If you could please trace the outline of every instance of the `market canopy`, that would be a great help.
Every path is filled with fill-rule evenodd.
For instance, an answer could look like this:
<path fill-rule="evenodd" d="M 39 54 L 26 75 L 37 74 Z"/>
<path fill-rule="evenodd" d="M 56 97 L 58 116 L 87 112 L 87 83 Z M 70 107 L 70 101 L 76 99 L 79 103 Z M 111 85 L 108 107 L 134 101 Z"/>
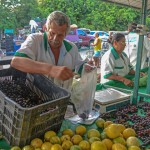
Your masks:
<path fill-rule="evenodd" d="M 129 7 L 132 7 L 138 9 L 142 9 L 142 6 L 144 1 L 142 0 L 103 0 L 106 2 L 115 3 Z M 150 0 L 147 0 L 147 10 L 150 10 Z"/>

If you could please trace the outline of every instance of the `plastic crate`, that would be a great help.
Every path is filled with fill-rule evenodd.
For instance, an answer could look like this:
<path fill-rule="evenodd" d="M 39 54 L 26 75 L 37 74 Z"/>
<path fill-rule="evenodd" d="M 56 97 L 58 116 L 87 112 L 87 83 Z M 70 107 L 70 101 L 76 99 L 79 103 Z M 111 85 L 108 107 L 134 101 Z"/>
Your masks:
<path fill-rule="evenodd" d="M 43 137 L 44 133 L 49 130 L 55 130 L 53 131 L 57 132 L 60 130 L 64 117 L 66 110 L 70 97 L 70 93 L 66 90 L 62 88 L 59 87 L 52 82 L 44 76 L 37 74 L 27 74 L 12 68 L 10 68 L 6 70 L 0 70 L 0 80 L 8 79 L 9 80 L 19 80 L 17 79 L 24 81 L 25 84 L 43 100 L 45 102 L 41 104 L 30 108 L 24 108 L 9 98 L 0 91 L 0 129 L 5 139 L 11 146 L 16 145 L 23 146 L 30 143 L 30 141 L 34 138 L 39 137 Z"/>

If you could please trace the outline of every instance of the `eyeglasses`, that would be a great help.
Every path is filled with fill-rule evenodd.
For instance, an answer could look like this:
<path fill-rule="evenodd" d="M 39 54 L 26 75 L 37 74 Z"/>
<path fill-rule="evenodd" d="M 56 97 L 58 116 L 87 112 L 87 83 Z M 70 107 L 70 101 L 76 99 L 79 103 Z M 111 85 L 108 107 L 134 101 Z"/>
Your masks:
<path fill-rule="evenodd" d="M 123 42 L 124 41 L 120 42 L 122 45 L 126 45 L 126 42 L 125 41 Z"/>

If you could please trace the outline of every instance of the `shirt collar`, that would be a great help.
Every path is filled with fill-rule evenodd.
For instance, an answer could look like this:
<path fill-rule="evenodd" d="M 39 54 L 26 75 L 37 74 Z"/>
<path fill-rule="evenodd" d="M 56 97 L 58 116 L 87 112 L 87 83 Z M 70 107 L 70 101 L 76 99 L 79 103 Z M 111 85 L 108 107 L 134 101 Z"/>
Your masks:
<path fill-rule="evenodd" d="M 115 59 L 119 59 L 120 57 L 118 53 L 116 51 L 114 47 L 111 47 L 111 52 L 113 55 Z"/>

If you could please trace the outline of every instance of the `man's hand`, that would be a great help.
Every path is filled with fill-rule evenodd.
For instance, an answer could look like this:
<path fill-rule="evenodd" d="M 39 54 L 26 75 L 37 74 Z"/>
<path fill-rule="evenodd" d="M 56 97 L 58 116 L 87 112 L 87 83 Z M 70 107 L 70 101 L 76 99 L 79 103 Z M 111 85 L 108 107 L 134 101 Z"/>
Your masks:
<path fill-rule="evenodd" d="M 74 75 L 75 74 L 71 71 L 73 70 L 71 70 L 65 66 L 51 66 L 50 73 L 49 71 L 49 76 L 57 79 L 62 80 L 64 81 L 69 79 L 73 77 Z"/>

